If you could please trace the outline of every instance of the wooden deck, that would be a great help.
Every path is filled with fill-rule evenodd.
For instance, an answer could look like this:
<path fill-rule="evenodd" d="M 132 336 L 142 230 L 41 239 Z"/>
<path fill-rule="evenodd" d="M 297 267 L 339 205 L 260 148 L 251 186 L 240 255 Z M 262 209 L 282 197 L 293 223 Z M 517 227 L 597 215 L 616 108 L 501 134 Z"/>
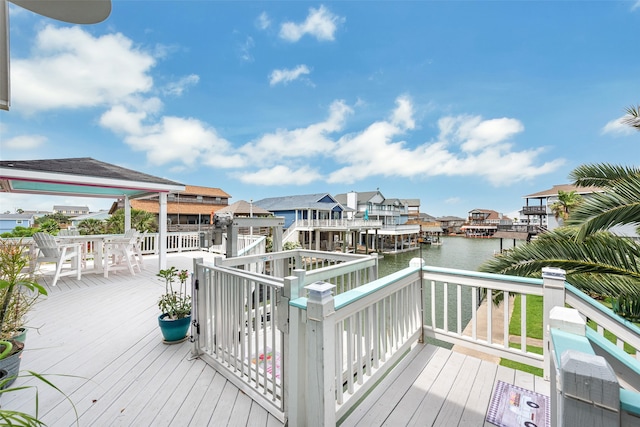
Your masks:
<path fill-rule="evenodd" d="M 69 397 L 73 405 L 57 392 L 31 378 L 19 378 L 13 386 L 38 385 L 39 416 L 47 425 L 112 426 L 282 426 L 279 421 L 201 360 L 190 360 L 190 342 L 173 345 L 163 345 L 157 322 L 158 310 L 155 302 L 164 289 L 164 283 L 157 279 L 157 257 L 146 257 L 143 273 L 132 276 L 126 271 L 113 274 L 106 280 L 101 275 L 85 274 L 80 281 L 67 277 L 61 279 L 55 288 L 48 287 L 49 297 L 39 302 L 32 314 L 21 370 L 29 370 L 44 374 Z M 427 344 L 410 360 L 404 360 L 342 424 L 346 426 L 361 425 L 482 426 L 494 385 L 499 379 L 548 395 L 550 384 L 529 374 L 498 366 L 489 362 Z M 35 413 L 35 389 L 2 395 L 2 408 Z M 193 257 L 207 257 L 207 253 L 168 254 L 168 265 L 191 269 Z"/>

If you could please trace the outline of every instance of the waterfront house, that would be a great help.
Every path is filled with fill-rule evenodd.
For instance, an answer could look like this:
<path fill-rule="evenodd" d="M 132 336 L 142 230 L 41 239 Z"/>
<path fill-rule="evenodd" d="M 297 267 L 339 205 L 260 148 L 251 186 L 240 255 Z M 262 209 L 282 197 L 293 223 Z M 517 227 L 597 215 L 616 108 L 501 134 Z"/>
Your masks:
<path fill-rule="evenodd" d="M 553 230 L 559 226 L 558 221 L 551 210 L 551 206 L 559 200 L 558 197 L 560 191 L 567 193 L 574 192 L 583 197 L 590 197 L 591 194 L 604 191 L 600 188 L 596 187 L 582 187 L 569 184 L 564 184 L 560 185 L 555 185 L 551 188 L 524 196 L 525 200 L 525 205 L 520 212 L 522 218 L 520 222 L 530 225 L 529 232 L 536 234 L 541 230 Z"/>
<path fill-rule="evenodd" d="M 285 233 L 284 242 L 298 242 L 303 247 L 329 251 L 338 250 L 347 251 L 349 245 L 353 251 L 353 243 L 344 243 L 353 241 L 350 235 L 352 230 L 347 223 L 345 214 L 346 208 L 328 193 L 316 193 L 318 194 L 295 195 L 266 198 L 253 202 L 253 205 L 270 212 L 275 216 L 284 218 L 284 227 Z"/>
<path fill-rule="evenodd" d="M 0 233 L 11 232 L 14 228 L 19 227 L 23 227 L 28 228 L 33 226 L 35 222 L 35 217 L 33 214 L 21 213 L 16 213 L 12 214 L 8 213 L 6 214 L 0 214 Z"/>
<path fill-rule="evenodd" d="M 512 220 L 493 210 L 483 209 L 476 209 L 469 211 L 468 219 L 464 226 L 460 229 L 465 232 L 465 237 L 482 238 L 492 237 L 499 229 L 510 230 L 513 224 Z"/>
<path fill-rule="evenodd" d="M 348 193 L 339 194 L 334 197 L 349 209 L 347 212 L 348 218 L 380 221 L 381 227 L 372 235 L 361 236 L 367 248 L 374 248 L 378 251 L 385 253 L 396 253 L 416 249 L 418 245 L 418 240 L 420 233 L 420 224 L 408 223 L 409 217 L 418 218 L 420 206 L 420 199 L 409 199 L 387 198 L 377 189 L 376 191 L 360 192 L 352 191 Z"/>
<path fill-rule="evenodd" d="M 445 235 L 449 234 L 450 235 L 461 234 L 461 227 L 465 224 L 465 219 L 460 217 L 452 216 L 442 216 L 435 219 L 440 223 L 440 227 L 442 228 Z"/>
<path fill-rule="evenodd" d="M 68 216 L 74 216 L 87 214 L 90 212 L 88 206 L 77 206 L 57 205 L 53 205 L 53 213 L 59 213 Z"/>
<path fill-rule="evenodd" d="M 197 231 L 209 224 L 211 215 L 228 205 L 229 200 L 231 196 L 220 188 L 205 187 L 192 185 L 185 185 L 185 191 L 169 194 L 167 200 L 167 217 L 169 222 L 168 227 L 168 231 Z M 140 209 L 157 215 L 159 211 L 158 196 L 146 199 L 131 200 L 131 207 L 135 209 Z M 122 199 L 118 203 L 118 207 L 122 207 Z"/>

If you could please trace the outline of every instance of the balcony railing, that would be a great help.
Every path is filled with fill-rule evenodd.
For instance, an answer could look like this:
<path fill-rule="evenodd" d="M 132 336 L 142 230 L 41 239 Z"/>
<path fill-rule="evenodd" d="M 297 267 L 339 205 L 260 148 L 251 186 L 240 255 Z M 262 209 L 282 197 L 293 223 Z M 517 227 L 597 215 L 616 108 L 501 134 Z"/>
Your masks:
<path fill-rule="evenodd" d="M 525 215 L 546 215 L 547 213 L 547 207 L 545 206 L 524 206 L 522 209 L 522 213 Z"/>

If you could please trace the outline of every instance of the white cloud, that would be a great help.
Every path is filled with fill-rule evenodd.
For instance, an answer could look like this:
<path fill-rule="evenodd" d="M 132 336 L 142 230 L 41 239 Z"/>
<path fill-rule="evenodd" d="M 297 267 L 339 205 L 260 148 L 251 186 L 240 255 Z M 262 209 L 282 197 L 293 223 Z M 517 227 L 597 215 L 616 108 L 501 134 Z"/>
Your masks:
<path fill-rule="evenodd" d="M 178 81 L 169 83 L 164 89 L 163 92 L 168 95 L 177 96 L 181 96 L 189 87 L 197 85 L 200 79 L 198 75 L 193 74 L 180 78 Z"/>
<path fill-rule="evenodd" d="M 303 65 L 299 65 L 293 69 L 284 69 L 276 70 L 272 71 L 269 77 L 271 87 L 280 83 L 286 84 L 297 79 L 301 76 L 310 74 L 310 70 L 306 65 L 302 64 Z"/>
<path fill-rule="evenodd" d="M 306 166 L 293 170 L 286 166 L 281 165 L 271 168 L 264 168 L 252 173 L 244 173 L 237 176 L 239 180 L 246 184 L 259 185 L 306 185 L 310 183 L 321 179 L 322 175 L 317 171 Z"/>
<path fill-rule="evenodd" d="M 270 165 L 282 160 L 307 158 L 317 156 L 328 156 L 335 148 L 335 143 L 328 135 L 341 131 L 347 118 L 353 111 L 344 101 L 334 101 L 330 107 L 330 115 L 325 121 L 309 125 L 308 127 L 290 130 L 284 129 L 279 129 L 272 133 L 266 134 L 255 141 L 246 144 L 239 150 L 255 164 Z"/>
<path fill-rule="evenodd" d="M 270 19 L 267 13 L 266 12 L 262 12 L 258 17 L 256 20 L 256 27 L 261 30 L 265 30 L 270 27 L 271 23 Z"/>
<path fill-rule="evenodd" d="M 320 6 L 318 9 L 310 8 L 309 13 L 305 21 L 299 24 L 292 22 L 287 22 L 281 25 L 280 37 L 291 42 L 296 42 L 306 34 L 310 35 L 321 41 L 331 41 L 335 39 L 335 34 L 338 25 L 344 22 L 344 18 L 338 16 L 333 14 L 324 6 Z"/>
<path fill-rule="evenodd" d="M 4 147 L 5 149 L 26 150 L 30 150 L 39 148 L 44 145 L 47 140 L 46 136 L 38 135 L 22 135 L 16 137 L 5 140 L 0 142 L 0 146 Z"/>
<path fill-rule="evenodd" d="M 215 129 L 196 119 L 165 116 L 153 123 L 145 124 L 146 114 L 142 112 L 131 111 L 122 106 L 117 106 L 105 113 L 100 120 L 101 125 L 117 133 L 125 134 L 124 141 L 135 150 L 145 152 L 148 160 L 151 164 L 158 165 L 181 163 L 188 166 L 200 164 L 221 168 L 235 168 L 244 166 L 245 162 L 240 154 L 234 154 L 230 143 L 218 135 Z"/>
<path fill-rule="evenodd" d="M 399 177 L 409 178 L 440 175 L 455 176 L 481 176 L 495 186 L 507 185 L 554 171 L 564 164 L 564 159 L 551 160 L 540 165 L 533 164 L 544 151 L 542 148 L 517 151 L 508 139 L 525 129 L 518 120 L 505 118 L 485 120 L 478 116 L 444 117 L 438 121 L 440 133 L 437 141 L 420 144 L 412 148 L 404 141 L 395 139 L 409 131 L 412 126 L 398 126 L 397 117 L 402 117 L 405 124 L 413 123 L 411 101 L 405 97 L 400 97 L 389 121 L 375 122 L 359 133 L 344 136 L 339 140 L 335 155 L 335 160 L 346 165 L 329 175 L 328 183 L 352 183 L 372 176 Z"/>
<path fill-rule="evenodd" d="M 612 120 L 607 123 L 601 130 L 601 134 L 606 134 L 616 136 L 623 136 L 630 135 L 636 133 L 633 127 L 623 123 L 622 122 L 623 117 Z"/>
<path fill-rule="evenodd" d="M 119 33 L 95 37 L 79 27 L 70 27 L 58 28 L 48 25 L 37 33 L 33 57 L 26 59 L 17 58 L 12 60 L 12 90 L 14 105 L 19 105 L 26 110 L 34 111 L 61 108 L 73 108 L 97 106 L 113 103 L 126 97 L 147 92 L 153 87 L 153 81 L 148 73 L 155 64 L 155 59 L 150 55 L 135 48 L 131 40 Z"/>
<path fill-rule="evenodd" d="M 637 9 L 640 9 L 640 0 L 638 0 L 632 5 L 631 10 L 633 11 Z"/>

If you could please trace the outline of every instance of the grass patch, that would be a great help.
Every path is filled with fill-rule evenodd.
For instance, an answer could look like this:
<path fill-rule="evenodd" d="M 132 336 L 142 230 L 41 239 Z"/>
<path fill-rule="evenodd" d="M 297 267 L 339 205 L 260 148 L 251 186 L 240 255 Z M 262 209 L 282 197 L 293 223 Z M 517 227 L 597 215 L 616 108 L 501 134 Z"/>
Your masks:
<path fill-rule="evenodd" d="M 526 324 L 527 336 L 532 338 L 543 339 L 543 296 L 538 296 L 528 295 L 526 299 Z M 520 321 L 522 309 L 521 302 L 521 295 L 517 295 L 514 301 L 514 307 L 509 326 L 509 335 L 521 336 L 521 326 Z"/>
<path fill-rule="evenodd" d="M 543 369 L 534 367 L 530 365 L 524 364 L 506 359 L 502 358 L 499 365 L 526 372 L 541 377 L 543 376 Z M 527 351 L 533 353 L 539 354 L 543 354 L 543 348 L 541 347 L 527 345 Z M 510 343 L 510 348 L 522 348 L 519 344 L 514 343 Z"/>

